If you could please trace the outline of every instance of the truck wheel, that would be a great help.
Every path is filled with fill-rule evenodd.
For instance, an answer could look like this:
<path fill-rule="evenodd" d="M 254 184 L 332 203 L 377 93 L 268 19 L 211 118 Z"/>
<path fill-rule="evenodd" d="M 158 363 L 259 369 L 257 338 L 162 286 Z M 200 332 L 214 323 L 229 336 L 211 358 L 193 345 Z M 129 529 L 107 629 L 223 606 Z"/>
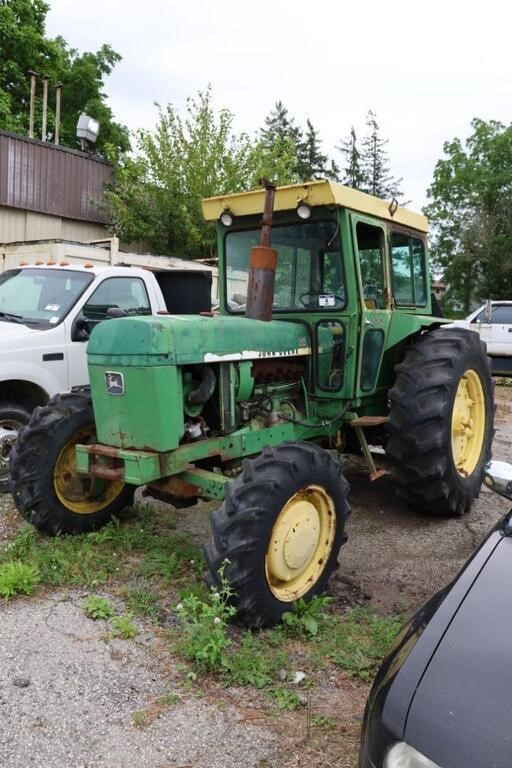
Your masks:
<path fill-rule="evenodd" d="M 95 424 L 90 394 L 83 392 L 57 395 L 45 406 L 36 409 L 28 425 L 21 430 L 16 444 L 11 453 L 11 491 L 16 505 L 22 516 L 36 527 L 53 535 L 61 533 L 82 533 L 98 529 L 133 501 L 134 487 L 119 482 L 98 480 L 77 473 L 75 469 L 75 444 L 95 441 Z"/>
<path fill-rule="evenodd" d="M 16 441 L 19 432 L 22 427 L 27 424 L 30 419 L 30 411 L 26 408 L 14 402 L 4 402 L 0 403 L 0 495 L 9 492 L 9 459 L 11 451 Z"/>
<path fill-rule="evenodd" d="M 408 351 L 403 362 L 396 366 L 396 382 L 390 391 L 389 438 L 387 449 L 400 495 L 413 506 L 429 514 L 443 516 L 460 515 L 469 509 L 480 489 L 485 465 L 490 459 L 493 434 L 494 402 L 490 364 L 484 345 L 475 332 L 457 328 L 445 330 L 441 328 L 424 334 Z"/>
<path fill-rule="evenodd" d="M 272 626 L 279 622 L 283 613 L 292 609 L 294 602 L 301 598 L 307 601 L 324 590 L 330 575 L 336 567 L 340 546 L 347 540 L 344 531 L 345 521 L 350 511 L 347 501 L 348 485 L 337 462 L 326 452 L 313 444 L 302 442 L 288 442 L 274 448 L 266 447 L 258 458 L 245 461 L 241 475 L 228 485 L 223 506 L 211 516 L 212 538 L 205 549 L 210 584 L 219 586 L 219 570 L 226 560 L 224 574 L 234 592 L 234 600 L 241 623 L 255 627 Z"/>

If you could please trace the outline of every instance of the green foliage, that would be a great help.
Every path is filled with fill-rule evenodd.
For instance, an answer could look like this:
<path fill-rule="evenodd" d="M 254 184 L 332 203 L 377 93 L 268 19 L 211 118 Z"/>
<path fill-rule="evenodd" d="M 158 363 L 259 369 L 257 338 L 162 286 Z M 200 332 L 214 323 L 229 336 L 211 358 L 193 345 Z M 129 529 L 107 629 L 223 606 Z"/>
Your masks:
<path fill-rule="evenodd" d="M 159 595 L 154 591 L 150 582 L 144 582 L 142 586 L 133 587 L 128 589 L 125 596 L 126 603 L 130 611 L 136 616 L 145 616 L 153 621 L 157 620 L 159 612 Z"/>
<path fill-rule="evenodd" d="M 75 134 L 76 124 L 79 114 L 83 111 L 100 121 L 101 127 L 96 147 L 99 152 L 114 158 L 129 148 L 128 132 L 126 128 L 116 123 L 103 91 L 104 81 L 121 58 L 109 45 L 102 45 L 96 53 L 87 52 L 82 54 L 70 47 L 62 37 L 47 39 L 45 32 L 45 19 L 50 6 L 42 0 L 3 0 L 0 4 L 0 49 L 2 53 L 0 61 L 0 129 L 23 134 L 28 133 L 30 92 L 29 69 L 49 78 L 49 95 L 47 129 L 49 138 L 53 135 L 55 122 L 54 105 L 54 88 L 58 81 L 62 83 L 61 127 L 60 132 L 61 144 L 75 148 L 80 146 Z M 35 115 L 35 134 L 40 137 L 41 118 L 42 114 L 41 81 L 37 80 Z"/>
<path fill-rule="evenodd" d="M 401 627 L 402 621 L 401 617 L 379 617 L 366 608 L 356 608 L 340 620 L 336 620 L 331 617 L 325 623 L 322 630 L 322 645 L 316 651 L 316 657 L 319 664 L 326 658 L 352 675 L 367 681 L 371 679 L 384 655 Z"/>
<path fill-rule="evenodd" d="M 276 687 L 271 692 L 274 699 L 279 709 L 293 711 L 297 709 L 302 703 L 299 695 L 295 692 L 283 687 Z"/>
<path fill-rule="evenodd" d="M 312 716 L 312 726 L 320 728 L 325 728 L 330 730 L 334 730 L 336 728 L 337 724 L 336 720 L 328 716 L 320 714 L 317 714 Z"/>
<path fill-rule="evenodd" d="M 77 536 L 60 536 L 52 538 L 39 534 L 32 526 L 26 525 L 0 554 L 0 568 L 14 560 L 19 560 L 38 574 L 38 582 L 54 587 L 71 586 L 93 588 L 123 579 L 133 582 L 133 596 L 127 588 L 129 610 L 135 613 L 145 613 L 155 619 L 160 611 L 160 605 L 167 596 L 169 582 L 178 584 L 191 569 L 190 562 L 194 561 L 193 571 L 202 568 L 201 552 L 190 541 L 189 535 L 175 530 L 175 523 L 167 511 L 161 520 L 154 510 L 150 518 L 145 507 L 140 506 L 133 509 L 130 518 L 121 523 L 117 520 L 113 520 L 99 532 Z"/>
<path fill-rule="evenodd" d="M 153 252 L 188 258 L 210 257 L 215 249 L 215 227 L 203 221 L 200 205 L 200 198 L 244 189 L 252 179 L 256 159 L 251 144 L 245 135 L 236 135 L 232 128 L 233 114 L 228 110 L 215 111 L 212 102 L 211 89 L 207 88 L 188 100 L 184 118 L 172 104 L 160 109 L 158 122 L 154 131 L 141 130 L 136 134 L 137 152 L 136 157 L 126 160 L 118 170 L 115 186 L 107 195 L 107 208 L 117 234 L 127 241 L 143 240 Z"/>
<path fill-rule="evenodd" d="M 182 602 L 178 604 L 177 609 L 182 628 L 182 637 L 176 646 L 186 658 L 194 662 L 198 669 L 204 671 L 217 671 L 225 667 L 225 652 L 231 642 L 227 632 L 228 621 L 234 616 L 236 610 L 231 604 L 232 592 L 221 568 L 219 572 L 221 583 L 220 589 L 211 588 L 204 600 L 195 594 L 191 593 L 182 598 Z"/>
<path fill-rule="evenodd" d="M 365 179 L 362 167 L 361 151 L 358 144 L 355 128 L 352 126 L 349 136 L 341 142 L 341 146 L 337 147 L 344 159 L 342 182 L 346 185 L 359 190 L 365 189 Z"/>
<path fill-rule="evenodd" d="M 321 140 L 310 119 L 307 119 L 305 132 L 295 124 L 294 118 L 290 116 L 286 107 L 281 101 L 277 101 L 273 109 L 265 119 L 264 126 L 260 132 L 260 146 L 263 151 L 275 155 L 275 159 L 286 158 L 286 165 L 280 167 L 280 173 L 276 176 L 275 172 L 263 175 L 282 183 L 292 183 L 316 179 L 329 179 L 336 180 L 338 175 L 338 169 L 334 161 L 329 161 L 327 155 L 323 154 L 320 148 Z"/>
<path fill-rule="evenodd" d="M 83 605 L 85 612 L 90 619 L 97 620 L 105 620 L 111 618 L 114 614 L 114 607 L 108 599 L 97 595 L 89 595 Z"/>
<path fill-rule="evenodd" d="M 325 608 L 332 602 L 332 598 L 325 596 L 321 597 L 315 595 L 309 603 L 300 598 L 294 605 L 292 610 L 283 614 L 282 620 L 285 630 L 290 636 L 295 637 L 307 636 L 315 637 L 318 633 L 319 627 L 319 623 L 326 618 Z"/>
<path fill-rule="evenodd" d="M 431 220 L 433 233 L 431 253 L 437 265 L 443 272 L 448 288 L 445 304 L 450 309 L 462 309 L 466 315 L 474 301 L 479 303 L 488 298 L 497 299 L 509 298 L 512 292 L 512 125 L 506 126 L 499 122 L 474 119 L 471 124 L 473 132 L 463 144 L 457 137 L 443 146 L 445 156 L 437 162 L 432 183 L 428 191 L 429 203 L 424 211 Z"/>
<path fill-rule="evenodd" d="M 264 635 L 257 636 L 249 632 L 243 634 L 240 645 L 231 652 L 225 660 L 225 670 L 226 682 L 230 684 L 253 687 L 257 689 L 265 688 L 272 685 L 277 669 L 289 663 L 287 657 L 282 655 L 277 659 L 275 653 L 268 653 Z"/>
<path fill-rule="evenodd" d="M 109 622 L 109 625 L 111 629 L 110 636 L 126 639 L 133 639 L 137 634 L 137 629 L 133 621 L 133 615 L 129 613 L 112 616 Z"/>
<path fill-rule="evenodd" d="M 375 114 L 370 110 L 367 114 L 366 122 L 367 132 L 359 145 L 354 127 L 352 127 L 349 136 L 342 141 L 338 149 L 344 157 L 344 164 L 342 168 L 342 177 L 343 183 L 371 195 L 387 199 L 394 197 L 403 204 L 403 194 L 400 188 L 403 179 L 396 179 L 391 175 L 388 156 L 386 147 L 390 140 L 382 138 Z"/>
<path fill-rule="evenodd" d="M 36 568 L 19 560 L 10 560 L 0 564 L 0 595 L 7 600 L 17 594 L 24 594 L 28 595 L 32 594 L 39 580 L 39 576 Z"/>

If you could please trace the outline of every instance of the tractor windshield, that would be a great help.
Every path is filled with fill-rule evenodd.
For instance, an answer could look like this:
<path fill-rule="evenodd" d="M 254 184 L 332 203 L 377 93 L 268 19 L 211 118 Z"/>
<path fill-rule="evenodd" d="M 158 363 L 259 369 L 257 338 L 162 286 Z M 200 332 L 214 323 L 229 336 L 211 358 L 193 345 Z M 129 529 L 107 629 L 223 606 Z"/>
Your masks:
<path fill-rule="evenodd" d="M 307 221 L 283 225 L 274 225 L 272 229 L 272 247 L 278 251 L 273 311 L 305 310 L 329 310 L 342 308 L 345 304 L 345 283 L 340 250 L 340 241 L 336 220 L 321 221 Z M 250 251 L 251 247 L 259 244 L 261 233 L 259 227 L 251 230 L 227 232 L 225 243 L 226 285 L 227 308 L 232 312 L 244 312 L 247 297 Z"/>

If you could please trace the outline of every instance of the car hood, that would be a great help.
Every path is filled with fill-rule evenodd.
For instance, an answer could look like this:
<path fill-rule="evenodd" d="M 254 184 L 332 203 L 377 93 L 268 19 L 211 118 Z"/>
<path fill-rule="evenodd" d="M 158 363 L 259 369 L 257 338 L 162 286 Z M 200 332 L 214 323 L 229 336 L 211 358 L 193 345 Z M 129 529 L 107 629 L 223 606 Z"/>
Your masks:
<path fill-rule="evenodd" d="M 512 607 L 510 585 L 512 574 L 512 538 L 505 535 L 486 562 L 441 639 L 415 692 L 406 722 L 405 741 L 429 757 L 442 768 L 509 768 L 512 764 Z"/>

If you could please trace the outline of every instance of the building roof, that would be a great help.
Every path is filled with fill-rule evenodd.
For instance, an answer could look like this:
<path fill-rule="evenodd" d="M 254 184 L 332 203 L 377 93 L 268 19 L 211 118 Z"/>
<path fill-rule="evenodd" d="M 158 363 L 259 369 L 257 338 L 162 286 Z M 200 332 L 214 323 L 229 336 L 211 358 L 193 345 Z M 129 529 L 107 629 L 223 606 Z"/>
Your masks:
<path fill-rule="evenodd" d="M 343 185 L 328 181 L 315 181 L 305 183 L 278 187 L 275 194 L 274 211 L 293 210 L 302 201 L 313 207 L 332 205 L 343 207 L 361 213 L 403 225 L 425 233 L 428 231 L 428 219 L 424 216 L 400 207 L 391 213 L 391 202 L 375 197 Z M 203 216 L 208 221 L 216 221 L 224 210 L 228 208 L 235 217 L 239 216 L 262 213 L 265 193 L 261 188 L 256 190 L 207 198 L 202 201 Z"/>

